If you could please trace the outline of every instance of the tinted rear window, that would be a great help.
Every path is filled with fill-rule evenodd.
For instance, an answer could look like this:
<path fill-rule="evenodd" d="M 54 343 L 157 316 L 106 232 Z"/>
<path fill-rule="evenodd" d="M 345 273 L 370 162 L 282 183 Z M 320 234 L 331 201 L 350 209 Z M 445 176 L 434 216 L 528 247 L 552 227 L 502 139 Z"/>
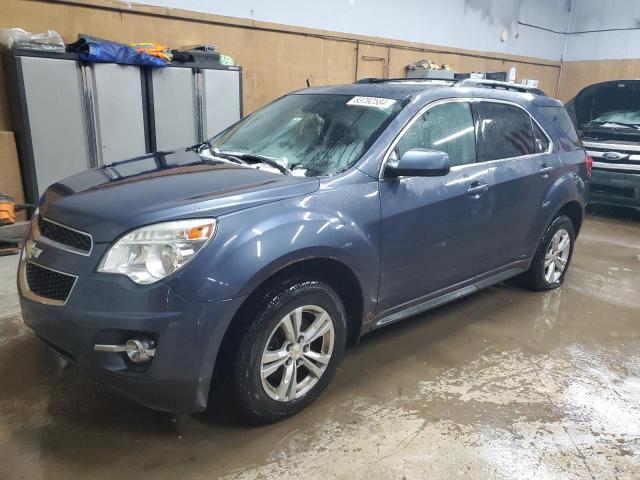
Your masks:
<path fill-rule="evenodd" d="M 538 109 L 548 118 L 555 123 L 555 124 L 575 145 L 581 146 L 580 140 L 572 122 L 564 107 L 558 106 L 545 106 Z"/>
<path fill-rule="evenodd" d="M 490 102 L 482 102 L 475 107 L 478 118 L 478 161 L 486 161 L 517 157 L 535 153 L 533 131 L 530 116 L 520 108 L 505 104 Z"/>

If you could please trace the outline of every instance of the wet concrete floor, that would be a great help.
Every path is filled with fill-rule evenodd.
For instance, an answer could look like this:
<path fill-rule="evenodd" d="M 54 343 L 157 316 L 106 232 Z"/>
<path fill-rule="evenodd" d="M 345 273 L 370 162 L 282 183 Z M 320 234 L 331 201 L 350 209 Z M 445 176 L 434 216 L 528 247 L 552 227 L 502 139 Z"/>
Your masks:
<path fill-rule="evenodd" d="M 640 478 L 640 220 L 597 215 L 586 219 L 564 287 L 554 292 L 534 293 L 503 284 L 370 335 L 348 351 L 341 369 L 321 399 L 297 417 L 278 424 L 257 428 L 242 427 L 223 418 L 165 414 L 142 408 L 117 396 L 73 366 L 62 368 L 51 354 L 22 323 L 16 305 L 13 273 L 17 257 L 0 258 L 0 394 L 0 478 L 58 479 L 131 477 L 161 479 L 335 479 L 536 478 Z"/>

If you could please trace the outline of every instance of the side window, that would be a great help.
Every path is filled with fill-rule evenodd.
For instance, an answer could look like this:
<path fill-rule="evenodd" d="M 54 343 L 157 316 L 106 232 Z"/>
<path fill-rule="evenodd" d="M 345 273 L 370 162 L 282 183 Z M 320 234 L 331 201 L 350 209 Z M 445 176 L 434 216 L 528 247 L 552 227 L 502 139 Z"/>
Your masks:
<path fill-rule="evenodd" d="M 547 137 L 541 129 L 536 123 L 532 121 L 533 129 L 534 132 L 535 150 L 536 153 L 543 153 L 547 151 L 549 147 L 549 141 Z"/>
<path fill-rule="evenodd" d="M 539 109 L 544 115 L 555 123 L 562 132 L 576 145 L 582 148 L 582 144 L 575 129 L 570 117 L 563 106 L 547 106 L 543 107 L 539 107 Z"/>
<path fill-rule="evenodd" d="M 406 151 L 415 148 L 426 148 L 446 152 L 449 156 L 452 166 L 472 163 L 476 161 L 474 126 L 470 103 L 460 102 L 449 102 L 430 108 L 427 112 L 414 122 L 397 144 L 397 154 L 400 158 Z"/>
<path fill-rule="evenodd" d="M 488 161 L 522 156 L 535 153 L 532 123 L 529 115 L 520 108 L 510 105 L 492 102 L 481 102 L 477 104 L 478 130 L 478 161 Z"/>

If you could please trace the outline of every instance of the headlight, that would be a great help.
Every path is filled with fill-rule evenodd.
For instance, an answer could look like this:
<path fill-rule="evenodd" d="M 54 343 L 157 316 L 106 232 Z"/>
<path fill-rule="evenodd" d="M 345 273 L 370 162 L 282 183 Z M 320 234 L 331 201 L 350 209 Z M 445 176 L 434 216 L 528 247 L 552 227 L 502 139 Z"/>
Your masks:
<path fill-rule="evenodd" d="M 149 284 L 157 281 L 176 271 L 192 260 L 203 247 L 214 237 L 217 223 L 215 218 L 174 221 L 161 223 L 144 227 L 131 231 L 115 242 L 109 249 L 102 260 L 98 268 L 99 272 L 123 274 L 139 284 Z"/>

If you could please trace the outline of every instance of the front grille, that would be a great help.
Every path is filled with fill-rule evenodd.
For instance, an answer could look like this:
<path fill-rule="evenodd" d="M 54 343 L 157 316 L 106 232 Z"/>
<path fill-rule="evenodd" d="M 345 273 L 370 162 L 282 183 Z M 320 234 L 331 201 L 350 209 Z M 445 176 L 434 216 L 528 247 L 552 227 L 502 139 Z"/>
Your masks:
<path fill-rule="evenodd" d="M 588 149 L 594 149 L 602 151 L 612 151 L 628 153 L 632 154 L 636 153 L 640 153 L 640 143 L 611 142 L 613 143 L 583 140 L 583 145 Z"/>
<path fill-rule="evenodd" d="M 41 235 L 44 237 L 61 244 L 74 248 L 83 252 L 89 253 L 92 246 L 92 238 L 87 234 L 82 233 L 52 222 L 38 216 L 38 227 Z"/>
<path fill-rule="evenodd" d="M 593 170 L 603 170 L 624 173 L 640 173 L 640 162 L 636 163 L 620 163 L 608 161 L 601 161 L 602 159 L 596 157 L 592 157 L 594 158 L 592 166 Z M 594 159 L 597 158 L 597 161 Z"/>
<path fill-rule="evenodd" d="M 41 297 L 65 303 L 75 282 L 76 277 L 57 272 L 37 265 L 27 261 L 25 268 L 26 278 L 27 285 L 30 291 Z"/>
<path fill-rule="evenodd" d="M 622 173 L 628 173 L 635 174 L 640 173 L 640 144 L 636 143 L 610 142 L 608 143 L 584 140 L 583 144 L 587 150 L 587 154 L 593 158 L 593 169 Z M 619 154 L 618 156 L 614 155 L 608 158 L 608 154 Z"/>

